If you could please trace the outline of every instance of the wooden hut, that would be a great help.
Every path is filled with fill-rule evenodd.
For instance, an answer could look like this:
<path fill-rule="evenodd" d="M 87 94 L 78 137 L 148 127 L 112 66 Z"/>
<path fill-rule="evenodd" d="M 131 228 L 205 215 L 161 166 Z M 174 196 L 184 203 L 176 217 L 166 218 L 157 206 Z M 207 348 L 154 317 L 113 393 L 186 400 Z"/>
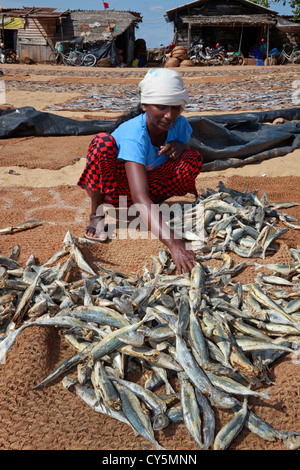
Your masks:
<path fill-rule="evenodd" d="M 1 39 L 6 48 L 12 49 L 16 51 L 18 57 L 21 59 L 29 58 L 34 61 L 39 62 L 44 62 L 55 49 L 55 43 L 61 36 L 61 31 L 63 20 L 69 14 L 66 12 L 58 11 L 54 8 L 35 8 L 25 7 L 21 9 L 1 9 Z"/>
<path fill-rule="evenodd" d="M 288 42 L 287 31 L 279 30 L 277 27 L 279 16 L 277 12 L 247 0 L 197 0 L 166 11 L 165 17 L 167 22 L 174 22 L 174 40 L 177 45 L 183 45 L 189 48 L 192 41 L 200 37 L 202 38 L 207 46 L 213 47 L 218 43 L 222 43 L 225 47 L 229 44 L 242 51 L 246 57 L 263 38 L 267 45 L 268 49 L 276 47 L 281 50 L 284 40 Z"/>
<path fill-rule="evenodd" d="M 121 60 L 124 64 L 130 64 L 134 58 L 135 46 L 135 30 L 138 24 L 142 19 L 139 13 L 128 11 L 124 11 L 106 10 L 102 11 L 96 10 L 78 10 L 74 11 L 70 11 L 68 16 L 63 23 L 63 43 L 66 49 L 76 44 L 85 49 L 90 50 L 107 43 L 112 43 L 118 52 Z"/>
<path fill-rule="evenodd" d="M 134 58 L 136 45 L 135 36 L 135 28 L 142 19 L 139 13 L 127 11 L 103 10 L 90 11 L 90 10 L 59 11 L 54 8 L 25 8 L 19 9 L 0 9 L 1 21 L 0 27 L 1 35 L 1 41 L 4 42 L 6 48 L 14 49 L 19 59 L 29 58 L 36 62 L 45 62 L 55 49 L 58 42 L 63 44 L 65 50 L 69 50 L 76 42 L 81 43 L 84 48 L 88 49 L 92 46 L 104 44 L 106 42 L 112 43 L 120 53 L 121 62 L 131 63 Z"/>

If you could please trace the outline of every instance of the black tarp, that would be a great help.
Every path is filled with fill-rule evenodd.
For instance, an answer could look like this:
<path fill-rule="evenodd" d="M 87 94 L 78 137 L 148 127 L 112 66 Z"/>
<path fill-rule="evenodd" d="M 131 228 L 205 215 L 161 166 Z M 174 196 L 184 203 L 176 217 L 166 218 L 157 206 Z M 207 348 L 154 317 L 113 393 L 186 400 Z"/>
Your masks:
<path fill-rule="evenodd" d="M 121 67 L 121 62 L 115 45 L 113 42 L 109 41 L 100 44 L 86 45 L 84 43 L 84 39 L 80 37 L 81 38 L 75 38 L 71 41 L 68 41 L 72 48 L 77 49 L 81 51 L 84 49 L 88 49 L 88 53 L 92 53 L 96 58 L 97 60 L 104 58 L 110 58 L 110 63 L 112 67 Z"/>
<path fill-rule="evenodd" d="M 112 67 L 119 67 L 121 66 L 121 62 L 115 45 L 111 42 L 105 42 L 105 43 L 98 45 L 93 45 L 89 47 L 89 52 L 96 56 L 97 60 L 99 59 L 106 58 L 110 57 L 110 62 Z"/>
<path fill-rule="evenodd" d="M 229 167 L 235 167 L 264 160 L 275 157 L 285 155 L 300 147 L 300 108 L 289 108 L 289 109 L 259 112 L 229 114 L 210 116 L 195 116 L 187 118 L 193 129 L 190 146 L 199 150 L 203 156 L 204 160 L 203 171 L 219 170 Z M 110 132 L 114 121 L 91 120 L 85 121 L 78 121 L 45 112 L 38 111 L 30 106 L 11 110 L 0 110 L 0 139 L 30 136 L 56 136 L 79 135 L 92 135 L 102 132 Z M 279 117 L 285 119 L 282 124 L 272 124 L 275 119 Z"/>
<path fill-rule="evenodd" d="M 283 110 L 276 110 L 253 113 L 242 113 L 211 116 L 201 116 L 189 118 L 189 122 L 193 128 L 193 133 L 190 144 L 193 148 L 197 148 L 201 153 L 204 160 L 203 171 L 219 170 L 229 167 L 235 167 L 264 160 L 271 158 L 285 155 L 300 147 L 300 108 L 290 108 Z M 284 122 L 280 124 L 271 124 L 278 118 L 283 118 Z"/>
<path fill-rule="evenodd" d="M 0 138 L 7 138 L 31 136 L 56 136 L 79 135 L 90 135 L 107 131 L 108 125 L 106 121 L 93 120 L 85 121 L 78 121 L 46 112 L 41 112 L 32 107 L 23 107 L 18 109 L 0 110 Z"/>

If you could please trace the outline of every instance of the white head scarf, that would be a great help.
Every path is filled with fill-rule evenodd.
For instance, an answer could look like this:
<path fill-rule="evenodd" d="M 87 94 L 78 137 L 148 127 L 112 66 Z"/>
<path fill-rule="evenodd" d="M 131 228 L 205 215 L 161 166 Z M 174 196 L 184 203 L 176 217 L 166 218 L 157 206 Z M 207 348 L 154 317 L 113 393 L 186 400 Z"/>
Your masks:
<path fill-rule="evenodd" d="M 146 104 L 174 106 L 180 106 L 185 107 L 185 105 L 189 103 L 189 96 L 184 87 L 182 77 L 174 70 L 166 68 L 159 69 L 150 69 L 146 74 L 143 80 L 138 84 L 141 92 L 141 103 Z"/>

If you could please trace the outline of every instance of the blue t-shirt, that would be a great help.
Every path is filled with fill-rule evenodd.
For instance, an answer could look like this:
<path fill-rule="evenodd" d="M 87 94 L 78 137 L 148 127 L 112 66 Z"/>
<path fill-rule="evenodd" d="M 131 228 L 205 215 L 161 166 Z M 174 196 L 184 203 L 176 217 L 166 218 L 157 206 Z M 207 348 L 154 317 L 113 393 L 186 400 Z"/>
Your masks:
<path fill-rule="evenodd" d="M 110 134 L 115 138 L 118 148 L 118 160 L 131 161 L 143 164 L 148 172 L 167 161 L 169 157 L 165 155 L 158 156 L 159 148 L 152 145 L 148 132 L 146 122 L 146 113 L 144 113 L 123 123 L 115 130 Z M 185 144 L 189 141 L 192 133 L 192 128 L 186 119 L 181 114 L 168 132 L 167 138 L 165 144 L 170 141 L 179 141 Z"/>

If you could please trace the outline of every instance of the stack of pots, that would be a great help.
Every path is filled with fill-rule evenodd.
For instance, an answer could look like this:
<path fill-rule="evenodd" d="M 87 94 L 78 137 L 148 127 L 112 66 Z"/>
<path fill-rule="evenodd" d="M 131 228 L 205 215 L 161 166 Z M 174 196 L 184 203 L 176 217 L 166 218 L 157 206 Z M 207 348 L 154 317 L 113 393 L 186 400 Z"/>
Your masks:
<path fill-rule="evenodd" d="M 175 46 L 172 52 L 172 56 L 166 60 L 165 67 L 170 67 L 189 66 L 195 66 L 194 62 L 188 59 L 188 55 L 187 48 L 184 46 Z"/>

